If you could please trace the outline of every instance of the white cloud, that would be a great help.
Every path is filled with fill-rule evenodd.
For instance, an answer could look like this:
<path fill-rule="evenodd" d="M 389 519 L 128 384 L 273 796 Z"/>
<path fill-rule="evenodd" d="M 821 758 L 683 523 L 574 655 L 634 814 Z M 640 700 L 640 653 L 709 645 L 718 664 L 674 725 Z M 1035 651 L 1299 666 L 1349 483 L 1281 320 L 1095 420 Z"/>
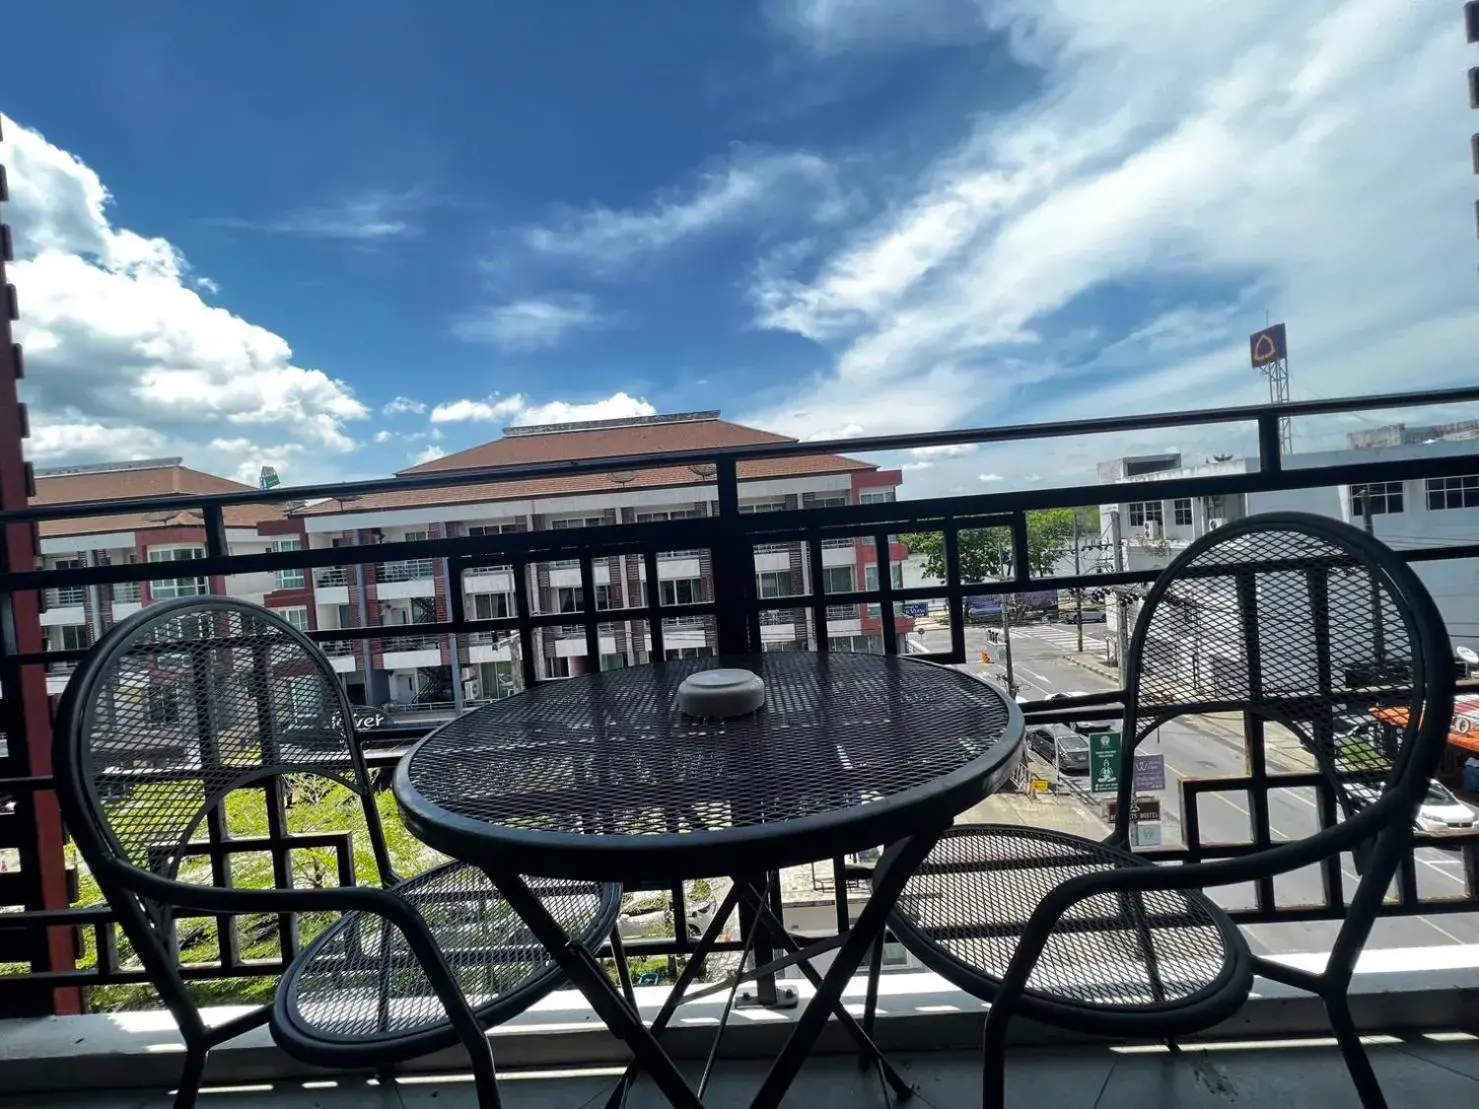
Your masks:
<path fill-rule="evenodd" d="M 812 49 L 823 54 L 866 48 L 873 49 L 928 44 L 957 46 L 986 34 L 979 16 L 978 0 L 910 0 L 905 17 L 894 0 L 767 0 L 764 7 L 768 19 L 781 31 L 796 38 Z"/>
<path fill-rule="evenodd" d="M 957 457 L 972 453 L 977 449 L 977 444 L 966 443 L 964 444 L 948 444 L 910 449 L 909 453 L 914 459 L 923 460 L 942 458 Z"/>
<path fill-rule="evenodd" d="M 433 423 L 443 423 L 498 420 L 513 416 L 525 409 L 526 401 L 521 393 L 508 397 L 492 397 L 485 400 L 475 400 L 463 399 L 436 405 L 431 412 L 430 419 Z"/>
<path fill-rule="evenodd" d="M 504 420 L 512 426 L 536 425 L 594 420 L 629 418 L 654 415 L 657 410 L 650 402 L 619 391 L 609 397 L 592 402 L 576 403 L 557 401 L 533 404 L 522 394 L 507 396 L 496 395 L 482 400 L 463 399 L 438 405 L 433 409 L 430 418 L 434 424 Z"/>
<path fill-rule="evenodd" d="M 13 227 L 17 260 L 9 271 L 20 297 L 21 317 L 16 329 L 31 368 L 23 389 L 32 414 L 33 438 L 28 449 L 38 458 L 77 460 L 181 452 L 191 464 L 229 469 L 240 457 L 211 444 L 240 439 L 278 443 L 253 449 L 281 454 L 311 446 L 319 476 L 328 476 L 322 456 L 354 449 L 348 426 L 369 414 L 347 385 L 320 370 L 297 366 L 286 340 L 202 299 L 202 283 L 173 244 L 113 225 L 108 192 L 94 170 L 37 133 L 6 118 L 0 157 L 7 167 L 12 203 L 7 212 Z"/>
<path fill-rule="evenodd" d="M 530 298 L 490 307 L 459 317 L 453 324 L 453 335 L 466 341 L 491 343 L 505 350 L 531 350 L 555 346 L 570 332 L 606 326 L 611 318 L 599 311 L 590 296 L 570 295 L 560 297 Z"/>
<path fill-rule="evenodd" d="M 1004 480 L 1003 475 L 996 473 L 982 473 L 977 476 L 979 481 L 985 483 L 998 483 Z"/>
<path fill-rule="evenodd" d="M 398 193 L 373 190 L 343 200 L 337 204 L 302 208 L 273 219 L 255 220 L 227 217 L 213 220 L 218 225 L 314 238 L 345 240 L 365 243 L 417 234 L 419 230 L 408 218 L 423 200 L 416 190 Z"/>
<path fill-rule="evenodd" d="M 765 153 L 739 147 L 730 160 L 705 172 L 693 186 L 664 195 L 645 207 L 618 209 L 601 206 L 563 213 L 552 225 L 526 228 L 521 235 L 523 245 L 537 255 L 575 261 L 597 270 L 614 271 L 648 254 L 761 214 L 773 219 L 802 208 L 809 219 L 833 220 L 849 209 L 849 199 L 837 189 L 834 166 L 812 153 Z"/>
<path fill-rule="evenodd" d="M 432 443 L 421 450 L 410 455 L 411 461 L 415 464 L 430 462 L 445 456 L 447 452 L 439 445 Z"/>
<path fill-rule="evenodd" d="M 1256 401 L 1267 394 L 1247 363 L 1246 335 L 1271 318 L 1289 321 L 1294 394 L 1329 396 L 1392 388 L 1392 365 L 1406 367 L 1403 384 L 1435 386 L 1473 379 L 1469 352 L 1479 347 L 1479 309 L 1473 302 L 1472 187 L 1462 136 L 1473 128 L 1453 83 L 1471 64 L 1453 13 L 1439 5 L 1393 5 L 1380 0 L 1232 0 L 1195 6 L 1172 0 L 1001 0 L 983 11 L 981 27 L 1005 35 L 1018 61 L 1039 71 L 1032 98 L 1009 111 L 988 113 L 878 218 L 850 229 L 830 253 L 774 251 L 751 283 L 758 323 L 824 343 L 832 358 L 828 371 L 798 383 L 792 395 L 745 418 L 805 437 L 815 429 L 856 423 L 868 434 Z M 916 4 L 816 0 L 792 5 L 845 48 L 860 48 L 884 14 L 903 27 Z M 1107 342 L 1081 323 L 1061 324 L 1054 313 L 1113 286 L 1122 338 Z M 997 468 L 1026 469 L 1042 448 L 1023 445 Z M 1126 290 L 1148 290 L 1125 314 Z M 938 479 L 962 476 L 935 460 Z"/>
<path fill-rule="evenodd" d="M 393 440 L 395 436 L 391 431 L 382 429 L 374 434 L 373 441 L 377 444 L 384 444 Z"/>
<path fill-rule="evenodd" d="M 382 415 L 391 416 L 406 414 L 424 414 L 428 407 L 422 402 L 403 396 L 397 396 L 381 408 Z"/>

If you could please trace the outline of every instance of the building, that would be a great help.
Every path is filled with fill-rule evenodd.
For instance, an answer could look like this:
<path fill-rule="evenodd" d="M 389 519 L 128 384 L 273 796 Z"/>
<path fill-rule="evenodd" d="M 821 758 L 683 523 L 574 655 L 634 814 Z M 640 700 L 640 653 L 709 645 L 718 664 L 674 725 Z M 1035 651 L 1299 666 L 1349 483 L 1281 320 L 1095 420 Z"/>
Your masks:
<path fill-rule="evenodd" d="M 303 571 L 291 570 L 221 579 L 183 578 L 140 583 L 48 589 L 43 595 L 41 620 L 46 650 L 85 649 L 115 623 L 153 600 L 209 593 L 230 593 L 283 611 L 305 628 L 311 596 Z M 122 513 L 112 516 L 42 522 L 38 527 L 39 552 L 47 569 L 167 561 L 203 557 L 207 540 L 199 512 L 162 514 Z M 185 467 L 180 457 L 35 470 L 35 504 L 55 504 L 189 493 L 222 493 L 250 491 L 252 487 Z M 272 549 L 296 549 L 300 525 L 278 506 L 246 505 L 227 508 L 225 518 L 229 551 L 236 554 L 263 553 Z M 65 686 L 72 664 L 53 664 L 48 675 L 48 692 L 59 693 Z"/>
<path fill-rule="evenodd" d="M 388 492 L 346 502 L 329 500 L 295 513 L 310 548 L 670 520 L 718 514 L 712 466 L 683 466 Z M 417 635 L 414 626 L 448 618 L 452 580 L 440 559 L 322 569 L 314 575 L 311 622 L 318 629 L 382 626 L 398 630 L 386 639 L 328 641 L 325 648 L 355 700 L 368 704 L 453 710 L 468 702 L 513 693 L 521 666 L 514 637 L 484 633 L 457 644 L 455 637 Z M 616 458 L 795 441 L 722 420 L 716 411 L 511 429 L 491 442 L 402 471 L 403 475 L 445 474 L 574 460 Z M 741 512 L 809 508 L 894 499 L 902 475 L 841 455 L 816 455 L 739 463 Z M 705 603 L 715 598 L 708 550 L 664 551 L 657 566 L 662 604 Z M 526 588 L 536 615 L 585 611 L 578 563 L 572 560 L 531 564 Z M 772 599 L 811 591 L 807 561 L 800 543 L 756 547 L 757 593 Z M 837 538 L 823 542 L 824 592 L 876 588 L 876 560 L 871 543 Z M 514 615 L 515 587 L 509 566 L 491 565 L 468 571 L 460 585 L 469 618 L 490 619 Z M 598 610 L 645 604 L 645 566 L 637 556 L 599 558 L 593 568 Z M 585 667 L 585 628 L 576 624 L 537 629 L 535 671 L 540 678 L 572 677 Z M 852 605 L 829 612 L 828 637 L 836 650 L 882 650 L 882 621 L 871 607 Z M 644 623 L 614 622 L 600 628 L 601 666 L 611 668 L 646 662 L 652 649 Z M 705 656 L 717 646 L 711 617 L 670 618 L 663 627 L 667 658 Z M 761 631 L 766 650 L 806 649 L 810 643 L 810 615 L 801 608 L 764 614 Z M 896 582 L 905 549 L 893 550 Z"/>
<path fill-rule="evenodd" d="M 1227 522 L 1251 514 L 1280 510 L 1306 511 L 1368 527 L 1377 537 L 1396 549 L 1472 542 L 1479 533 L 1479 473 L 1475 474 L 1372 485 L 1261 492 L 1244 495 L 1139 501 L 1129 499 L 1101 506 L 1105 544 L 1111 544 L 1111 513 L 1119 512 L 1122 556 L 1127 570 L 1161 569 L 1191 541 Z M 1344 450 L 1292 454 L 1283 459 L 1284 469 L 1333 466 L 1387 460 L 1434 458 L 1471 453 L 1479 420 L 1416 428 L 1398 424 L 1352 433 Z M 1471 567 L 1463 559 L 1415 563 L 1414 568 L 1437 600 L 1455 645 L 1479 648 L 1479 592 L 1474 586 Z M 1257 472 L 1258 458 L 1224 457 L 1188 466 L 1177 453 L 1117 459 L 1098 465 L 1100 483 L 1172 479 Z M 1117 614 L 1111 605 L 1111 630 Z"/>

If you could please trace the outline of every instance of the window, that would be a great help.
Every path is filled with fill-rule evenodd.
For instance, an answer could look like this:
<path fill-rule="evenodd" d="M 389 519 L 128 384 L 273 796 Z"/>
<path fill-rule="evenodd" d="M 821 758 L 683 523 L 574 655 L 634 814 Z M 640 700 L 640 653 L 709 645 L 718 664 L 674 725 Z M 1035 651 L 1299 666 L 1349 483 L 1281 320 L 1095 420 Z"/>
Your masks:
<path fill-rule="evenodd" d="M 1479 475 L 1466 475 L 1453 477 L 1427 479 L 1426 486 L 1427 509 L 1434 511 L 1452 509 L 1479 507 Z"/>
<path fill-rule="evenodd" d="M 1368 508 L 1370 515 L 1396 514 L 1404 512 L 1404 487 L 1402 482 L 1387 482 L 1362 485 L 1353 484 L 1350 488 L 1350 501 L 1352 516 L 1366 516 Z"/>
<path fill-rule="evenodd" d="M 50 645 L 50 650 L 79 650 L 86 649 L 89 645 L 88 627 L 79 623 L 78 625 L 59 625 L 51 629 L 54 637 Z"/>
<path fill-rule="evenodd" d="M 478 593 L 470 596 L 470 618 L 481 620 L 492 619 L 503 619 L 511 617 L 513 612 L 513 599 L 511 594 L 506 592 Z"/>
<path fill-rule="evenodd" d="M 792 578 L 789 571 L 766 571 L 757 574 L 757 591 L 760 598 L 775 598 L 795 595 L 795 591 L 792 586 Z"/>
<path fill-rule="evenodd" d="M 860 494 L 860 504 L 894 503 L 896 499 L 896 490 L 885 490 L 883 491 L 864 492 Z"/>
<path fill-rule="evenodd" d="M 1143 527 L 1147 524 L 1163 525 L 1164 521 L 1163 508 L 1163 503 L 1159 501 L 1150 502 L 1133 502 L 1128 505 L 1129 522 L 1132 527 Z"/>
<path fill-rule="evenodd" d="M 660 580 L 659 585 L 659 601 L 662 606 L 684 605 L 702 603 L 704 599 L 702 578 L 684 578 L 680 579 Z M 642 582 L 643 604 L 647 604 L 646 582 Z"/>
<path fill-rule="evenodd" d="M 184 578 L 156 580 L 150 584 L 151 597 L 155 600 L 161 600 L 208 594 L 208 581 L 202 577 Z M 151 549 L 146 553 L 150 563 L 184 561 L 205 558 L 205 550 L 200 547 L 183 547 L 168 549 Z"/>
<path fill-rule="evenodd" d="M 847 495 L 830 495 L 832 496 L 817 497 L 813 503 L 813 507 L 820 508 L 833 508 L 848 506 L 849 502 Z"/>
<path fill-rule="evenodd" d="M 605 671 L 625 668 L 627 664 L 626 656 L 618 651 L 610 653 L 601 653 L 600 658 L 600 670 Z"/>
<path fill-rule="evenodd" d="M 712 656 L 712 649 L 706 646 L 699 647 L 665 648 L 664 659 L 671 660 L 704 658 Z"/>
<path fill-rule="evenodd" d="M 851 566 L 836 566 L 823 568 L 823 593 L 852 593 L 856 589 L 855 568 Z"/>
<path fill-rule="evenodd" d="M 787 640 L 775 640 L 763 642 L 762 649 L 764 653 L 787 653 L 801 651 L 803 646 L 801 641 L 794 639 Z"/>
<path fill-rule="evenodd" d="M 159 725 L 170 725 L 179 723 L 180 719 L 179 698 L 175 687 L 156 684 L 145 686 L 146 714 L 149 723 Z"/>
<path fill-rule="evenodd" d="M 432 559 L 414 559 L 405 561 L 404 566 L 407 580 L 422 580 L 432 578 L 435 570 L 434 563 Z M 403 540 L 409 543 L 428 541 L 429 535 L 427 530 L 409 530 L 404 533 Z"/>
<path fill-rule="evenodd" d="M 547 678 L 570 678 L 570 659 L 563 656 L 545 656 L 545 672 Z"/>
<path fill-rule="evenodd" d="M 661 522 L 671 520 L 698 518 L 700 514 L 697 509 L 686 509 L 664 510 L 639 512 L 635 514 L 635 523 Z"/>
<path fill-rule="evenodd" d="M 584 611 L 583 588 L 578 587 L 555 587 L 554 592 L 556 611 L 563 613 Z M 601 584 L 596 586 L 596 610 L 612 608 L 610 585 Z"/>
<path fill-rule="evenodd" d="M 603 516 L 597 516 L 556 519 L 550 521 L 550 528 L 554 530 L 567 530 L 585 527 L 598 527 L 607 523 Z"/>
<path fill-rule="evenodd" d="M 466 527 L 466 536 L 471 537 L 476 537 L 516 533 L 522 530 L 522 524 L 515 522 L 485 525 L 470 525 Z"/>
<path fill-rule="evenodd" d="M 513 661 L 496 661 L 479 664 L 480 694 L 483 699 L 501 699 L 512 695 L 517 691 Z"/>
<path fill-rule="evenodd" d="M 305 588 L 305 572 L 301 569 L 279 570 L 275 572 L 275 588 L 279 590 L 296 589 Z M 271 545 L 271 550 L 276 553 L 302 550 L 301 540 L 297 538 L 284 539 L 274 540 Z"/>
<path fill-rule="evenodd" d="M 1175 525 L 1179 527 L 1191 527 L 1193 523 L 1193 510 L 1191 498 L 1181 498 L 1173 501 L 1173 520 Z"/>
<path fill-rule="evenodd" d="M 309 677 L 290 678 L 288 686 L 291 716 L 296 721 L 312 721 L 320 718 L 322 707 L 322 687 L 318 679 Z"/>
<path fill-rule="evenodd" d="M 271 610 L 277 615 L 285 620 L 299 631 L 307 632 L 310 630 L 307 606 L 301 606 Z"/>
<path fill-rule="evenodd" d="M 865 567 L 865 590 L 874 591 L 879 588 L 878 569 L 876 564 L 870 564 Z M 902 588 L 902 564 L 893 561 L 890 565 L 891 586 L 896 589 Z"/>
<path fill-rule="evenodd" d="M 784 500 L 758 501 L 739 505 L 739 511 L 743 514 L 750 514 L 785 510 L 786 506 Z"/>

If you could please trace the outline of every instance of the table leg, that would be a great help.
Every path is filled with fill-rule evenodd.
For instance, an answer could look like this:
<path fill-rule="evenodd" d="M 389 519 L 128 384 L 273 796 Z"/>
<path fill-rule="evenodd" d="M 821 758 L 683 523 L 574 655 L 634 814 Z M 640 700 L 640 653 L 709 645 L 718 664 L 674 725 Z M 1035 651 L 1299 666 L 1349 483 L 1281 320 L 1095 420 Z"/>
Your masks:
<path fill-rule="evenodd" d="M 894 1089 L 901 1101 L 913 1096 L 914 1089 L 887 1060 L 872 1040 L 870 1032 L 863 1028 L 847 1009 L 839 993 L 832 1009 L 840 1024 L 852 1035 L 862 1052 L 864 1059 L 879 1066 L 885 1079 Z M 773 934 L 789 953 L 794 954 L 803 950 L 786 930 L 782 921 L 776 919 L 772 910 L 752 887 L 747 887 L 746 897 L 754 902 L 757 914 L 766 920 Z M 796 964 L 821 997 L 822 977 L 806 959 Z M 879 951 L 879 944 L 874 943 L 870 950 Z"/>
<path fill-rule="evenodd" d="M 814 1046 L 828 1018 L 840 1003 L 842 992 L 873 944 L 881 940 L 889 915 L 909 878 L 926 857 L 942 832 L 942 828 L 914 836 L 894 846 L 876 872 L 872 894 L 817 989 L 816 995 L 800 1016 L 791 1035 L 751 1103 L 752 1109 L 776 1109 Z"/>
<path fill-rule="evenodd" d="M 612 986 L 593 954 L 570 939 L 519 875 L 488 870 L 489 876 L 505 899 L 574 984 L 585 996 L 596 1013 L 612 1032 L 629 1045 L 637 1064 L 647 1071 L 675 1109 L 702 1109 L 701 1101 L 634 1010 Z"/>
<path fill-rule="evenodd" d="M 681 1004 L 683 996 L 696 977 L 703 962 L 716 943 L 725 923 L 736 907 L 740 894 L 740 886 L 732 884 L 707 928 L 696 944 L 677 980 L 649 1028 L 654 1038 L 661 1034 Z M 629 1066 L 606 1102 L 606 1109 L 617 1109 L 641 1067 L 635 1060 Z"/>

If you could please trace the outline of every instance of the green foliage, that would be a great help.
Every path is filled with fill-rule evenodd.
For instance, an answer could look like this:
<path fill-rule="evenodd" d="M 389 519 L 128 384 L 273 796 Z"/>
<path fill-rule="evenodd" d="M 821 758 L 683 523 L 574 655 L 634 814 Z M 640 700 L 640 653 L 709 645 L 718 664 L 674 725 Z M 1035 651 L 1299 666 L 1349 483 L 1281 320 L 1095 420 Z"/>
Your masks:
<path fill-rule="evenodd" d="M 345 786 L 325 778 L 299 776 L 284 781 L 285 823 L 290 835 L 350 833 L 353 879 L 360 884 L 381 884 L 361 800 Z M 374 796 L 393 866 L 399 878 L 418 874 L 446 860 L 420 843 L 404 828 L 391 793 L 381 790 Z M 190 981 L 191 994 L 202 1004 L 263 1004 L 270 1000 L 277 981 L 273 975 Z M 244 788 L 227 796 L 224 807 L 226 829 L 231 839 L 267 838 L 270 829 L 266 790 Z M 238 918 L 233 923 L 240 957 L 245 961 L 279 961 L 281 954 L 278 916 L 252 913 Z M 290 878 L 295 888 L 326 888 L 340 885 L 337 852 L 332 846 L 296 848 L 289 853 Z M 186 965 L 217 963 L 220 957 L 218 924 L 214 919 L 182 919 L 176 925 L 180 961 Z M 157 1007 L 160 1001 L 150 985 L 109 985 L 89 988 L 89 1002 L 94 1011 L 115 1011 Z M 230 879 L 236 888 L 269 889 L 276 885 L 271 855 L 254 851 L 238 853 L 230 857 Z M 333 923 L 334 914 L 300 914 L 297 929 L 301 944 L 310 941 Z M 191 856 L 181 865 L 180 880 L 203 885 L 213 882 L 209 859 Z M 79 859 L 79 907 L 100 904 L 105 900 L 93 877 Z M 97 966 L 96 937 L 90 928 L 83 931 L 79 969 Z M 139 965 L 131 945 L 119 934 L 119 964 L 127 969 Z"/>
<path fill-rule="evenodd" d="M 1098 522 L 1097 509 L 1063 509 L 1032 510 L 1026 514 L 1029 573 L 1038 576 L 1050 576 L 1061 558 L 1072 549 L 1075 517 L 1079 518 L 1080 534 L 1090 542 L 1097 536 Z M 1006 527 L 962 530 L 959 534 L 959 556 L 961 581 L 980 582 L 1003 579 L 1011 575 L 1014 568 L 1011 535 Z M 947 575 L 943 535 L 938 532 L 905 536 L 904 540 L 912 552 L 924 555 L 926 574 L 942 579 Z"/>

